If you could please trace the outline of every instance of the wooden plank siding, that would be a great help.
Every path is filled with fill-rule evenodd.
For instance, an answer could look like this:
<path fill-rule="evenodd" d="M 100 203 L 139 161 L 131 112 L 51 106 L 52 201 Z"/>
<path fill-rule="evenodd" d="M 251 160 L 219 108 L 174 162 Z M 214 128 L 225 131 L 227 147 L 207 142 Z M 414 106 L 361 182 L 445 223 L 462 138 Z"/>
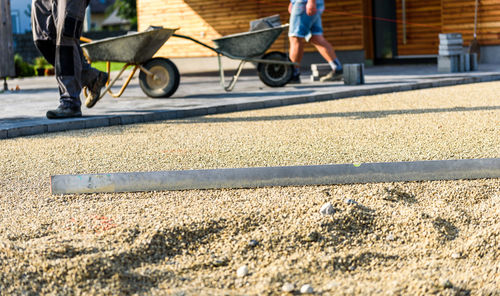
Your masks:
<path fill-rule="evenodd" d="M 407 16 L 407 45 L 403 44 L 402 13 L 402 0 L 397 0 L 398 55 L 419 55 L 438 54 L 438 46 L 439 44 L 438 33 L 461 33 L 464 40 L 464 46 L 468 46 L 473 37 L 475 0 L 406 0 Z M 479 0 L 478 21 L 477 37 L 481 45 L 500 45 L 500 0 Z"/>
<path fill-rule="evenodd" d="M 288 23 L 289 17 L 287 10 L 289 0 L 250 0 L 246 1 L 236 0 L 137 0 L 139 30 L 144 30 L 150 25 L 158 25 L 166 27 L 180 27 L 179 33 L 191 36 L 213 46 L 212 39 L 231 34 L 248 31 L 251 20 L 279 13 L 283 23 Z M 434 55 L 438 54 L 438 33 L 462 33 L 464 40 L 464 46 L 468 46 L 473 34 L 475 0 L 406 0 L 406 45 L 403 41 L 402 10 L 402 0 L 395 0 L 397 10 L 396 15 L 398 50 L 398 55 Z M 326 0 L 326 10 L 323 16 L 323 23 L 326 39 L 331 42 L 336 50 L 365 50 L 366 58 L 373 58 L 372 6 L 377 4 L 371 0 Z M 481 45 L 500 45 L 500 0 L 479 0 L 478 38 Z M 187 40 L 173 38 L 159 51 L 158 56 L 175 57 L 190 57 L 213 56 L 213 52 Z M 285 32 L 273 45 L 272 50 L 288 51 L 288 39 Z M 316 50 L 308 44 L 306 51 L 310 52 Z"/>
<path fill-rule="evenodd" d="M 235 0 L 220 1 L 216 0 L 137 0 L 139 30 L 144 30 L 150 25 L 169 27 L 180 27 L 178 33 L 190 36 L 213 46 L 212 39 L 231 34 L 248 31 L 250 21 L 259 18 L 276 14 L 280 14 L 282 23 L 288 23 L 289 15 L 287 11 L 289 0 L 251 0 L 247 1 Z M 347 0 L 345 1 L 327 1 L 327 9 L 323 16 L 323 24 L 326 38 L 333 44 L 336 50 L 364 50 L 366 39 L 364 27 L 366 22 L 363 16 L 365 7 L 362 0 Z M 160 50 L 156 55 L 168 57 L 190 57 L 213 56 L 213 52 L 187 40 L 171 38 Z M 287 32 L 284 32 L 270 50 L 288 51 L 288 41 Z M 305 51 L 315 51 L 313 47 L 308 45 Z"/>
<path fill-rule="evenodd" d="M 441 0 L 406 0 L 406 44 L 404 44 L 403 31 L 403 19 L 402 0 L 397 0 L 397 10 L 396 14 L 397 18 L 397 39 L 398 55 L 422 55 L 437 54 L 439 42 L 438 34 L 441 33 Z"/>
<path fill-rule="evenodd" d="M 468 46 L 473 38 L 474 22 L 474 12 L 475 0 L 442 0 L 443 4 L 443 32 L 448 33 L 457 32 L 462 33 L 464 40 L 464 45 Z M 500 0 L 479 0 L 477 37 L 481 45 L 500 45 Z"/>

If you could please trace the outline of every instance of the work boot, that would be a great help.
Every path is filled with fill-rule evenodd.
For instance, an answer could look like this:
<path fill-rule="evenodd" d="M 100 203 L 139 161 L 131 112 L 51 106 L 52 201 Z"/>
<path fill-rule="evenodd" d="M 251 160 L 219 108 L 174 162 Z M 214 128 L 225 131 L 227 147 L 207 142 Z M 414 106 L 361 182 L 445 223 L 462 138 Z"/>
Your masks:
<path fill-rule="evenodd" d="M 103 72 L 99 72 L 96 79 L 89 85 L 85 86 L 88 92 L 88 95 L 86 99 L 85 104 L 87 108 L 91 108 L 97 103 L 100 98 L 101 93 L 101 89 L 105 86 L 109 76 L 107 73 Z"/>
<path fill-rule="evenodd" d="M 61 119 L 68 118 L 81 117 L 82 115 L 81 108 L 78 106 L 72 106 L 68 104 L 62 103 L 57 107 L 57 109 L 47 111 L 46 116 L 49 119 Z"/>
<path fill-rule="evenodd" d="M 320 80 L 321 82 L 336 81 L 341 81 L 343 78 L 343 71 L 341 70 L 337 70 L 335 71 L 331 71 L 327 74 L 326 75 L 321 77 Z"/>

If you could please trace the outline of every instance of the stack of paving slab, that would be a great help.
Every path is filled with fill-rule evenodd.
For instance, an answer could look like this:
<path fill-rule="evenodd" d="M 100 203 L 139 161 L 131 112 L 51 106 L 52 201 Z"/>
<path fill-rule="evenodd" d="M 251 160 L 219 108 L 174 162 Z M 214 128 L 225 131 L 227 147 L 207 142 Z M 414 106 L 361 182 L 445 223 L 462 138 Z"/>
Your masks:
<path fill-rule="evenodd" d="M 458 33 L 452 33 L 448 34 L 439 34 L 439 38 L 440 42 L 439 46 L 438 67 L 438 72 L 443 73 L 450 73 L 474 71 L 477 70 L 477 54 L 470 54 L 464 52 L 462 35 Z"/>
<path fill-rule="evenodd" d="M 328 74 L 332 70 L 331 66 L 327 63 L 322 63 L 324 64 L 312 64 L 311 67 L 311 71 L 312 73 L 311 78 L 311 82 L 319 81 L 321 77 Z"/>
<path fill-rule="evenodd" d="M 360 85 L 365 83 L 364 72 L 365 72 L 364 68 L 364 64 L 344 64 L 343 76 L 345 85 Z"/>
<path fill-rule="evenodd" d="M 344 84 L 349 85 L 359 85 L 365 83 L 364 74 L 364 64 L 344 64 L 343 67 Z M 329 64 L 325 63 L 323 64 L 311 64 L 311 71 L 312 73 L 311 78 L 311 82 L 319 81 L 321 77 L 328 74 L 332 70 Z"/>

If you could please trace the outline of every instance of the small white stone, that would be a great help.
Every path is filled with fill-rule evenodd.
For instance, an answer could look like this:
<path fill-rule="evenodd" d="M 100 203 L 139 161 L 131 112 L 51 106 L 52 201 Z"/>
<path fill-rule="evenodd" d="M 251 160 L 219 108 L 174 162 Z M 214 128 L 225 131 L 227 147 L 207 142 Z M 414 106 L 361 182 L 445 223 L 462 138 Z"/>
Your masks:
<path fill-rule="evenodd" d="M 301 294 L 310 294 L 314 293 L 314 289 L 308 284 L 306 284 L 302 286 L 300 290 Z"/>
<path fill-rule="evenodd" d="M 326 203 L 320 208 L 320 213 L 323 215 L 333 215 L 335 213 L 335 209 L 330 202 Z"/>
<path fill-rule="evenodd" d="M 245 265 L 238 268 L 237 272 L 237 276 L 240 277 L 244 277 L 248 275 L 249 271 L 248 267 Z"/>
<path fill-rule="evenodd" d="M 394 235 L 393 234 L 389 234 L 388 236 L 387 234 L 386 240 L 390 241 L 394 241 L 395 239 Z"/>
<path fill-rule="evenodd" d="M 282 291 L 287 293 L 292 292 L 295 288 L 294 284 L 290 283 L 284 283 L 282 287 Z"/>
<path fill-rule="evenodd" d="M 460 253 L 454 253 L 450 256 L 454 259 L 459 259 L 461 257 Z"/>

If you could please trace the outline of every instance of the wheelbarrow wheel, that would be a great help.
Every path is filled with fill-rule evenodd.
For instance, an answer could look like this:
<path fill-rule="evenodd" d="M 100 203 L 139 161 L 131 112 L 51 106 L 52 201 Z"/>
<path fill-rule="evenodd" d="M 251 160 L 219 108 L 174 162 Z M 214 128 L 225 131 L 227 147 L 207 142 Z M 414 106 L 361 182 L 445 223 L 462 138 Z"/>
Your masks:
<path fill-rule="evenodd" d="M 271 87 L 281 87 L 287 84 L 291 80 L 293 72 L 293 66 L 291 65 L 275 64 L 259 63 L 257 67 L 259 77 L 262 82 L 267 85 Z M 262 57 L 262 59 L 273 60 L 285 61 L 289 61 L 287 55 L 281 52 L 276 51 L 268 53 Z"/>
<path fill-rule="evenodd" d="M 150 97 L 155 98 L 167 98 L 174 94 L 178 87 L 180 82 L 180 75 L 178 70 L 174 63 L 168 59 L 162 58 L 154 58 L 143 64 L 144 68 L 154 75 L 149 75 L 142 71 L 140 72 L 139 77 L 140 86 L 144 93 Z"/>

